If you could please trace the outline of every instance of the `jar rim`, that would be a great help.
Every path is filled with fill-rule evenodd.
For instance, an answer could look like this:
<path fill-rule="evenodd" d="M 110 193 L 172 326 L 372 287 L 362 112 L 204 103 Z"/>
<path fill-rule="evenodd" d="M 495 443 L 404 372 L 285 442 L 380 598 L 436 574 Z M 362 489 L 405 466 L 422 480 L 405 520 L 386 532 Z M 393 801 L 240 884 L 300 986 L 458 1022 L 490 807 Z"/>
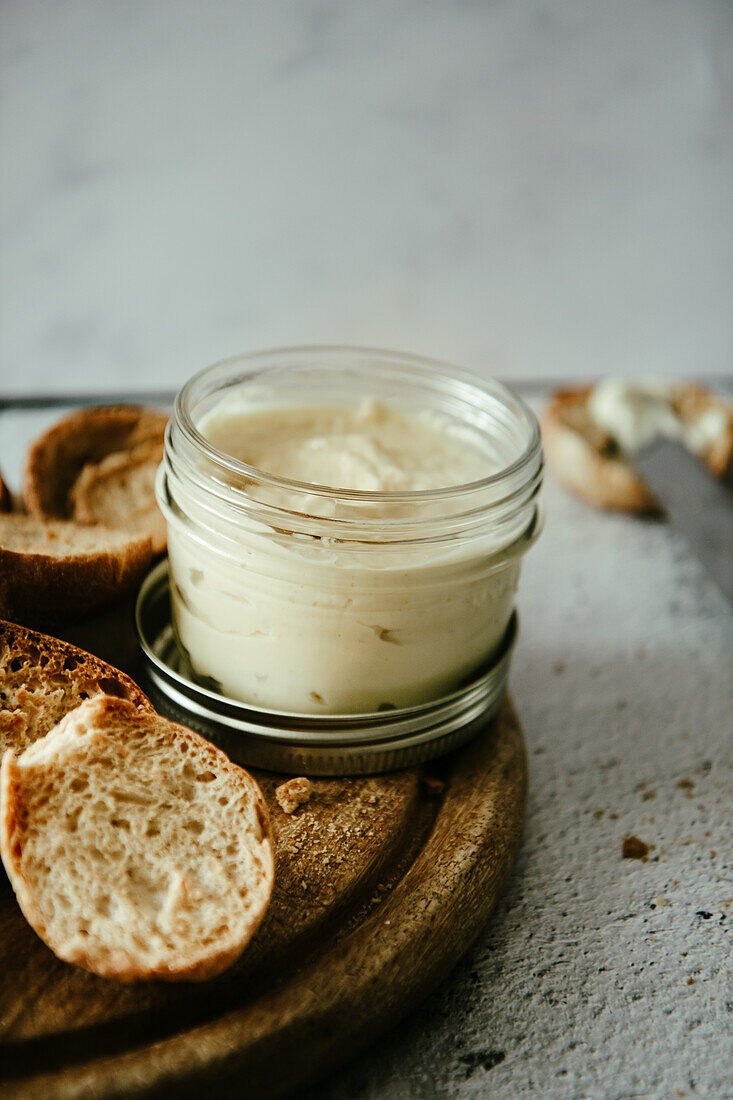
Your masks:
<path fill-rule="evenodd" d="M 447 500 L 477 491 L 494 488 L 513 479 L 533 463 L 541 449 L 540 428 L 536 417 L 524 400 L 501 382 L 489 380 L 442 360 L 390 349 L 338 344 L 314 344 L 285 346 L 239 354 L 222 359 L 196 372 L 183 386 L 176 396 L 174 410 L 176 426 L 193 446 L 200 449 L 214 465 L 236 476 L 293 492 L 360 502 L 413 503 Z M 193 420 L 191 404 L 197 390 L 206 379 L 216 378 L 240 363 L 245 368 L 259 361 L 264 368 L 285 357 L 319 357 L 330 359 L 355 355 L 366 356 L 422 380 L 426 373 L 468 386 L 497 401 L 505 408 L 516 406 L 529 438 L 518 457 L 498 471 L 475 481 L 434 489 L 412 490 L 369 490 L 340 488 L 288 478 L 247 463 L 218 448 L 200 432 Z"/>

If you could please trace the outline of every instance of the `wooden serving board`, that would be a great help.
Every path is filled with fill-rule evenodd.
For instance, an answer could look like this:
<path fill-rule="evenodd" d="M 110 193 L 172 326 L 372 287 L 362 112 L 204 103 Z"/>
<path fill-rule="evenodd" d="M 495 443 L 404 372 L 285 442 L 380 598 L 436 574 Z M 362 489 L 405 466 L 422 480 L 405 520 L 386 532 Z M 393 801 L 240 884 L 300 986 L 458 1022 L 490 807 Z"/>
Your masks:
<path fill-rule="evenodd" d="M 144 1096 L 286 1096 L 359 1052 L 416 1004 L 445 976 L 481 929 L 502 891 L 520 842 L 526 799 L 526 762 L 520 726 L 509 701 L 479 739 L 431 767 L 360 779 L 315 780 L 315 798 L 290 817 L 282 813 L 273 796 L 280 777 L 258 773 L 271 809 L 277 849 L 276 887 L 266 919 L 239 964 L 210 983 L 124 985 L 96 977 L 57 960 L 25 923 L 8 883 L 0 871 L 0 1093 L 4 1100 Z"/>

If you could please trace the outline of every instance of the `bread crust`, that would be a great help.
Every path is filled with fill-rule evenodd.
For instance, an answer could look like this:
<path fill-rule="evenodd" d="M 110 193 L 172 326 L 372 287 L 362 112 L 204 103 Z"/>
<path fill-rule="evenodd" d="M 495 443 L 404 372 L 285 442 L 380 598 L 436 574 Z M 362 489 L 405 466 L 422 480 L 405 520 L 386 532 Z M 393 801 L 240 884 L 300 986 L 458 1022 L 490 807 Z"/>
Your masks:
<path fill-rule="evenodd" d="M 23 495 L 29 514 L 45 518 L 69 519 L 72 514 L 71 490 L 85 465 L 99 463 L 110 454 L 132 449 L 151 440 L 162 440 L 168 418 L 164 414 L 136 405 L 86 407 L 66 416 L 36 439 L 29 449 L 25 465 Z"/>
<path fill-rule="evenodd" d="M 623 455 L 613 439 L 593 422 L 587 408 L 592 385 L 556 391 L 550 399 L 541 420 L 544 449 L 549 467 L 564 486 L 596 507 L 638 514 L 656 515 L 662 511 L 659 502 Z M 726 470 L 733 457 L 733 410 L 722 400 L 699 385 L 684 385 L 676 389 L 673 405 L 682 419 L 693 419 L 710 407 L 723 408 L 727 414 L 727 428 L 703 456 L 712 473 L 720 477 Z"/>
<path fill-rule="evenodd" d="M 16 530 L 31 528 L 38 522 L 26 516 L 7 516 L 0 523 L 0 617 L 37 629 L 53 629 L 88 618 L 133 592 L 142 580 L 152 561 L 152 548 L 149 536 L 131 537 L 121 543 L 119 530 L 109 531 L 112 539 L 110 548 L 89 552 L 70 553 L 60 556 L 2 546 L 2 524 L 18 525 Z M 56 525 L 46 524 L 40 531 L 61 531 L 73 538 L 75 524 L 56 521 Z"/>
<path fill-rule="evenodd" d="M 0 759 L 7 748 L 19 753 L 28 747 L 29 741 L 40 739 L 56 725 L 60 717 L 58 696 L 61 691 L 66 711 L 73 708 L 79 700 L 73 700 L 72 687 L 89 694 L 95 687 L 98 692 L 125 698 L 140 710 L 154 714 L 152 703 L 136 683 L 127 675 L 101 659 L 66 641 L 0 619 Z M 36 726 L 30 739 L 23 709 L 27 713 L 29 693 L 37 686 L 46 696 L 46 709 L 40 718 L 35 714 Z M 22 695 L 13 691 L 15 672 L 10 666 L 15 663 L 22 671 L 24 686 Z"/>
<path fill-rule="evenodd" d="M 18 759 L 11 750 L 5 753 L 0 768 L 0 855 L 22 911 L 31 926 L 58 957 L 105 977 L 127 982 L 155 979 L 200 981 L 216 976 L 233 963 L 250 941 L 261 921 L 269 903 L 274 882 L 274 865 L 271 822 L 263 795 L 253 778 L 243 769 L 232 763 L 225 754 L 199 735 L 153 714 L 141 715 L 132 704 L 122 699 L 99 696 L 73 711 L 43 739 L 37 742 Z M 248 795 L 259 826 L 257 855 L 263 859 L 262 869 L 265 876 L 262 904 L 254 913 L 239 939 L 216 946 L 192 945 L 186 956 L 175 963 L 146 966 L 125 950 L 114 950 L 95 955 L 94 950 L 69 949 L 64 943 L 53 941 L 35 891 L 23 870 L 23 844 L 29 825 L 27 808 L 23 803 L 22 770 L 24 766 L 39 768 L 73 742 L 74 734 L 69 725 L 83 709 L 85 732 L 97 730 L 110 720 L 129 724 L 131 729 L 141 727 L 164 728 L 181 756 L 183 744 L 189 748 L 188 759 L 194 755 L 198 764 L 228 778 Z"/>

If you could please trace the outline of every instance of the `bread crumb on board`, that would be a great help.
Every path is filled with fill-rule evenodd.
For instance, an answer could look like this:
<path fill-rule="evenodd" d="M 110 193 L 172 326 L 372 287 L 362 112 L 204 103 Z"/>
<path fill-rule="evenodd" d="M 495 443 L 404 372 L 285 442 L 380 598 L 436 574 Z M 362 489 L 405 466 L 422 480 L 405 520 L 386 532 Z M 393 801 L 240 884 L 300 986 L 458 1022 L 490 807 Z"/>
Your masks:
<path fill-rule="evenodd" d="M 622 858 L 636 859 L 645 861 L 649 851 L 649 845 L 635 835 L 628 835 L 623 838 L 622 845 Z"/>
<path fill-rule="evenodd" d="M 275 791 L 276 800 L 285 814 L 292 814 L 303 804 L 310 800 L 313 790 L 313 783 L 305 777 L 297 777 L 289 780 L 278 786 Z"/>

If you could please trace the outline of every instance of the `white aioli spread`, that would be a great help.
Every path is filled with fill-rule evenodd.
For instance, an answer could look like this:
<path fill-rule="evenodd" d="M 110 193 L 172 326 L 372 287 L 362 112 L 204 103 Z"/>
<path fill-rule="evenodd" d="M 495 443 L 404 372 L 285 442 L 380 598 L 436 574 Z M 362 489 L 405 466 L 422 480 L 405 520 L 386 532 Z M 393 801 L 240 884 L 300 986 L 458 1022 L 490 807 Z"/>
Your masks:
<path fill-rule="evenodd" d="M 223 402 L 204 418 L 199 428 L 208 440 L 224 452 L 271 475 L 329 488 L 377 492 L 404 492 L 432 490 L 476 481 L 498 470 L 498 462 L 464 438 L 443 419 L 425 412 L 408 416 L 371 399 L 351 407 L 318 406 L 247 411 L 236 399 Z M 267 493 L 269 503 L 289 504 L 286 489 L 279 494 Z"/>
<path fill-rule="evenodd" d="M 343 549 L 338 538 L 313 538 L 286 530 L 288 511 L 339 519 L 352 503 L 255 479 L 245 490 L 252 500 L 284 510 L 278 523 L 227 525 L 225 550 L 169 526 L 173 606 L 177 632 L 197 674 L 215 679 L 227 695 L 267 709 L 315 713 L 351 713 L 406 706 L 434 699 L 454 689 L 497 650 L 511 614 L 519 571 L 519 555 L 501 552 L 521 533 L 516 527 L 466 540 L 431 541 L 429 530 L 417 544 L 374 543 Z M 407 414 L 372 401 L 349 407 L 312 406 L 251 410 L 234 396 L 221 401 L 198 424 L 199 431 L 220 450 L 268 474 L 341 490 L 404 492 L 431 490 L 474 482 L 502 467 L 486 443 L 430 413 Z M 356 501 L 357 514 L 382 518 L 386 504 Z M 193 497 L 187 503 L 188 515 L 216 523 Z M 431 503 L 427 514 L 444 515 L 445 504 Z M 403 516 L 414 506 L 402 502 Z"/>
<path fill-rule="evenodd" d="M 710 408 L 693 421 L 683 421 L 676 413 L 673 404 L 675 389 L 672 383 L 652 379 L 636 381 L 620 378 L 608 378 L 599 383 L 593 390 L 588 401 L 588 411 L 597 424 L 617 441 L 623 451 L 632 454 L 646 446 L 660 436 L 681 441 L 688 449 L 697 454 L 703 454 L 725 429 L 726 419 L 723 410 Z"/>

